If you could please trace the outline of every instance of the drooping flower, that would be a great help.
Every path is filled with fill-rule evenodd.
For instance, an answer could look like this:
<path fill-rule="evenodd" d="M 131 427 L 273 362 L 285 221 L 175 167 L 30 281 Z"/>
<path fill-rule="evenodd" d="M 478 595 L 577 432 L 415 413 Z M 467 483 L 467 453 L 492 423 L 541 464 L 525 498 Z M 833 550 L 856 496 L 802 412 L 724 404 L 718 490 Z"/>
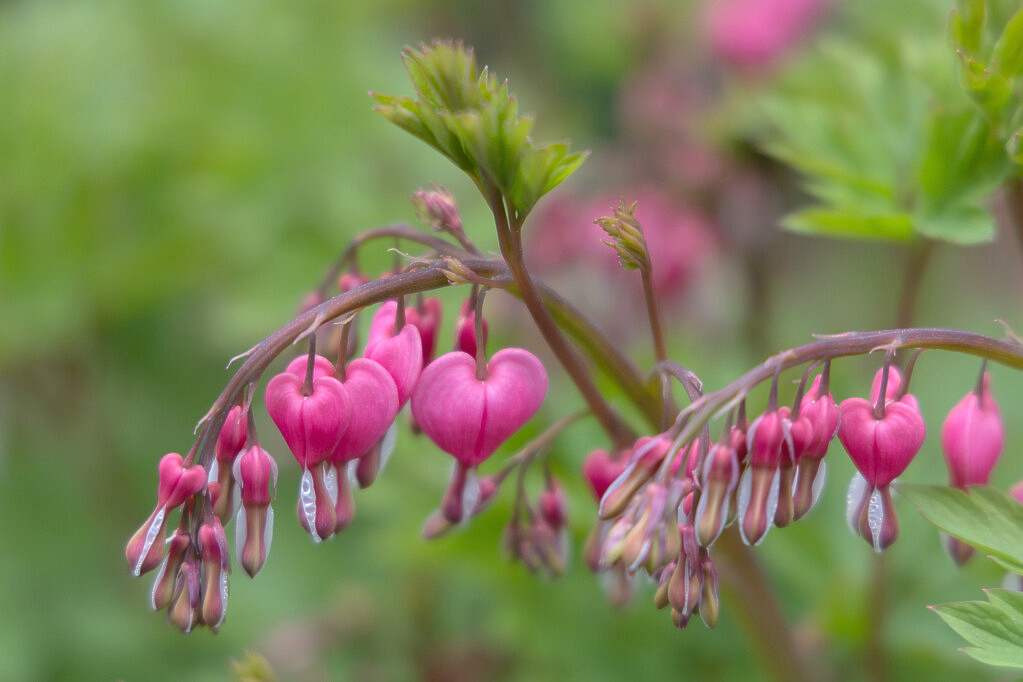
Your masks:
<path fill-rule="evenodd" d="M 423 367 L 423 346 L 419 331 L 416 326 L 407 321 L 400 330 L 395 329 L 397 318 L 397 301 L 388 301 L 379 308 L 372 321 L 366 345 L 364 356 L 379 363 L 389 372 L 397 388 L 400 406 L 404 406 L 411 396 Z"/>

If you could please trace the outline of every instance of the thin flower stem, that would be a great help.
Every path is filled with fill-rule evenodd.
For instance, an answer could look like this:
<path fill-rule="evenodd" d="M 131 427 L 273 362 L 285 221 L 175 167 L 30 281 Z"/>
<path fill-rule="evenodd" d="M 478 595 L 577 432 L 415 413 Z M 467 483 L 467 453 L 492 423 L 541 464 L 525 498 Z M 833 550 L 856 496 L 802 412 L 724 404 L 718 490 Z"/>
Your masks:
<path fill-rule="evenodd" d="M 655 353 L 656 362 L 663 362 L 667 360 L 667 354 L 660 315 L 656 297 L 653 287 L 651 266 L 641 268 L 642 282 Z"/>
<path fill-rule="evenodd" d="M 540 297 L 524 264 L 521 240 L 521 224 L 510 224 L 502 198 L 493 189 L 489 194 L 489 202 L 496 224 L 500 249 L 525 305 L 544 339 L 616 447 L 623 447 L 633 440 L 635 435 L 632 430 L 610 406 L 595 385 L 582 361 L 562 336 L 560 329 Z"/>
<path fill-rule="evenodd" d="M 319 318 L 323 324 L 363 308 L 403 294 L 412 294 L 446 287 L 450 284 L 440 268 L 444 265 L 439 262 L 432 266 L 373 281 L 334 297 L 302 313 L 254 346 L 200 423 L 205 432 L 218 434 L 231 406 L 239 402 L 247 387 L 255 383 L 273 360 L 284 351 Z M 660 399 L 649 390 L 637 368 L 578 310 L 546 285 L 534 280 L 531 285 L 548 307 L 557 323 L 575 340 L 579 347 L 607 376 L 618 384 L 629 399 L 641 409 L 655 428 L 659 423 Z M 494 260 L 467 260 L 462 263 L 481 276 L 504 282 L 511 281 L 509 269 L 504 263 Z M 213 459 L 215 439 L 205 439 L 198 456 L 198 463 L 208 466 Z M 506 289 L 517 294 L 518 286 Z"/>
<path fill-rule="evenodd" d="M 909 246 L 906 255 L 906 263 L 903 279 L 895 320 L 895 327 L 900 328 L 908 327 L 912 325 L 917 302 L 924 276 L 937 242 L 929 239 L 924 239 Z"/>
<path fill-rule="evenodd" d="M 1001 340 L 965 331 L 941 328 L 908 328 L 865 332 L 847 332 L 783 351 L 774 355 L 718 391 L 708 393 L 679 413 L 672 431 L 676 435 L 675 442 L 679 446 L 692 440 L 702 425 L 720 411 L 741 400 L 758 384 L 773 377 L 776 371 L 783 371 L 816 360 L 828 360 L 840 357 L 867 354 L 879 348 L 891 349 L 916 348 L 943 350 L 973 355 L 1017 369 L 1023 369 L 1023 346 L 1011 340 Z"/>

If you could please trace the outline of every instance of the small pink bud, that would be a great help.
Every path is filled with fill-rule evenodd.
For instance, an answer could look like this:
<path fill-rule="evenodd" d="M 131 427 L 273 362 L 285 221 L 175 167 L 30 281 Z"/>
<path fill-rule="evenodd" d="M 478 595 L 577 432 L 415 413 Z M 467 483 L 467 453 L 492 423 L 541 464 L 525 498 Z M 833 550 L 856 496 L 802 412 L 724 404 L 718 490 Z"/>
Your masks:
<path fill-rule="evenodd" d="M 423 351 L 422 355 L 424 364 L 432 361 L 436 343 L 437 334 L 441 323 L 443 310 L 440 300 L 436 297 L 428 297 L 415 306 L 406 309 L 406 319 L 408 323 L 414 325 L 419 332 Z"/>
<path fill-rule="evenodd" d="M 547 376 L 542 364 L 535 356 L 523 349 L 508 348 L 497 352 L 486 366 L 486 379 L 481 380 L 476 377 L 476 361 L 471 356 L 457 351 L 446 354 L 433 361 L 424 371 L 412 398 L 412 413 L 422 429 L 440 449 L 452 455 L 466 467 L 473 467 L 484 461 L 509 437 L 529 420 L 539 408 L 546 394 Z"/>
<path fill-rule="evenodd" d="M 229 411 L 218 437 L 216 444 L 216 458 L 221 465 L 230 468 L 236 456 L 243 448 L 246 442 L 248 421 L 242 406 L 235 406 Z"/>
<path fill-rule="evenodd" d="M 443 187 L 434 186 L 432 190 L 419 189 L 414 192 L 411 198 L 412 203 L 420 219 L 435 230 L 462 233 L 462 223 L 457 204 L 452 194 Z"/>
<path fill-rule="evenodd" d="M 277 465 L 267 452 L 257 444 L 243 451 L 235 461 L 233 474 L 239 485 L 243 507 L 238 513 L 236 520 L 236 554 L 243 567 L 251 577 L 255 577 L 265 562 L 272 537 L 274 515 L 270 503 L 277 481 Z"/>
<path fill-rule="evenodd" d="M 663 434 L 652 437 L 642 437 L 636 441 L 628 457 L 625 469 L 606 490 L 600 501 L 599 516 L 604 520 L 614 518 L 623 512 L 641 487 L 655 475 L 671 448 L 672 441 Z"/>
<path fill-rule="evenodd" d="M 475 358 L 477 351 L 477 346 L 475 332 L 475 311 L 469 299 L 462 303 L 461 309 L 455 323 L 455 349 L 466 353 Z M 484 318 L 481 322 L 482 339 L 485 347 L 488 336 L 488 325 Z"/>
<path fill-rule="evenodd" d="M 986 372 L 982 380 L 981 398 L 974 392 L 970 392 L 951 410 L 942 427 L 941 436 L 942 447 L 948 468 L 951 486 L 965 489 L 967 485 L 986 484 L 1002 450 L 1004 435 L 1002 423 L 997 405 L 989 391 L 989 378 Z"/>
<path fill-rule="evenodd" d="M 774 520 L 778 502 L 780 481 L 779 468 L 783 443 L 786 437 L 783 421 L 787 412 L 777 409 L 766 412 L 755 419 L 750 426 L 746 436 L 749 446 L 749 467 L 743 474 L 739 484 L 737 499 L 741 535 L 745 544 L 754 545 L 762 542 Z"/>
<path fill-rule="evenodd" d="M 553 529 L 558 531 L 567 525 L 567 501 L 563 489 L 556 479 L 551 478 L 541 494 L 539 502 L 539 508 L 542 519 Z"/>
<path fill-rule="evenodd" d="M 704 547 L 710 547 L 723 530 L 727 518 L 729 501 L 737 485 L 739 478 L 739 464 L 736 452 L 728 443 L 717 443 L 709 452 L 703 467 L 702 478 L 702 492 L 695 516 L 695 527 L 699 544 Z"/>
<path fill-rule="evenodd" d="M 352 272 L 345 272 L 338 277 L 338 286 L 342 292 L 347 292 L 368 282 L 368 278 L 361 274 Z"/>
<path fill-rule="evenodd" d="M 820 395 L 821 376 L 818 375 L 801 403 L 800 415 L 808 420 L 813 426 L 812 436 L 797 463 L 798 473 L 796 487 L 793 497 L 794 519 L 798 520 L 807 514 L 819 498 L 824 481 L 826 470 L 823 460 L 831 441 L 837 433 L 841 413 L 831 394 Z"/>
<path fill-rule="evenodd" d="M 782 451 L 779 469 L 779 483 L 778 502 L 773 521 L 775 526 L 781 528 L 791 523 L 795 516 L 793 489 L 795 483 L 797 462 L 801 459 L 814 436 L 814 425 L 802 414 L 793 421 L 789 408 L 783 407 L 778 410 L 783 416 L 783 428 L 785 435 L 782 445 Z"/>
<path fill-rule="evenodd" d="M 370 329 L 364 356 L 377 362 L 385 368 L 395 382 L 399 398 L 399 406 L 403 406 L 409 399 L 418 381 L 423 368 L 423 347 L 418 328 L 407 322 L 396 334 L 394 329 L 396 322 L 397 302 L 392 300 L 383 304 L 374 316 Z"/>
<path fill-rule="evenodd" d="M 220 520 L 215 516 L 200 526 L 198 535 L 201 548 L 201 558 L 203 577 L 202 585 L 203 589 L 201 613 L 202 620 L 215 632 L 219 631 L 226 614 L 228 591 L 228 576 L 230 565 L 226 536 Z"/>
<path fill-rule="evenodd" d="M 853 462 L 871 487 L 880 488 L 886 486 L 906 469 L 923 444 L 926 433 L 926 427 L 913 396 L 908 394 L 899 400 L 888 402 L 883 418 L 875 419 L 874 405 L 861 398 L 850 398 L 841 403 L 842 418 L 838 436 Z"/>
<path fill-rule="evenodd" d="M 159 467 L 158 507 L 165 507 L 169 510 L 178 507 L 186 500 L 204 489 L 207 481 L 207 475 L 205 469 L 197 464 L 185 467 L 181 455 L 177 453 L 169 453 L 160 460 Z"/>
<path fill-rule="evenodd" d="M 345 387 L 332 376 L 322 376 L 312 381 L 311 394 L 305 395 L 304 380 L 287 371 L 274 377 L 268 384 L 265 397 L 268 412 L 299 464 L 304 468 L 312 467 L 328 458 L 349 427 L 352 413 L 352 402 Z"/>
<path fill-rule="evenodd" d="M 620 459 L 616 461 L 607 450 L 597 449 L 588 454 L 583 463 L 582 473 L 596 501 L 599 502 L 608 488 L 624 471 L 627 463 Z"/>
<path fill-rule="evenodd" d="M 716 57 L 737 67 L 762 67 L 777 59 L 796 45 L 811 28 L 827 4 L 827 0 L 713 0 L 705 5 L 705 32 L 712 51 Z"/>
<path fill-rule="evenodd" d="M 166 607 L 172 600 L 180 567 L 187 553 L 191 551 L 191 540 L 187 529 L 178 528 L 167 545 L 167 556 L 162 563 L 154 581 L 154 585 L 151 594 L 151 605 L 154 610 L 158 611 Z"/>
<path fill-rule="evenodd" d="M 695 529 L 691 525 L 681 524 L 678 527 L 682 542 L 682 549 L 673 574 L 670 579 L 668 591 L 668 598 L 673 610 L 678 612 L 688 623 L 688 618 L 696 609 L 699 604 L 703 589 L 702 584 L 702 572 L 700 568 L 700 554 L 696 539 Z"/>

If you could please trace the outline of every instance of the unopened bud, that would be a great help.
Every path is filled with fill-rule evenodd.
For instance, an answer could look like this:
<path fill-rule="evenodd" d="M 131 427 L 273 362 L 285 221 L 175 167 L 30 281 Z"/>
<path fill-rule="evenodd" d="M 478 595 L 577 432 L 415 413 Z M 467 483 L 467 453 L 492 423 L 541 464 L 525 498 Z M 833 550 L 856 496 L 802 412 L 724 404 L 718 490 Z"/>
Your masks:
<path fill-rule="evenodd" d="M 717 539 L 724 527 L 728 511 L 729 500 L 737 485 L 739 477 L 739 461 L 736 453 L 729 443 L 719 443 L 710 450 L 703 468 L 702 479 L 703 489 L 697 509 L 695 519 L 697 538 L 701 546 L 708 547 Z"/>
<path fill-rule="evenodd" d="M 126 547 L 125 556 L 131 571 L 137 577 L 159 566 L 163 557 L 164 547 L 164 538 L 166 531 L 166 511 L 165 507 L 158 507 L 131 537 Z"/>
<path fill-rule="evenodd" d="M 599 513 L 601 519 L 611 519 L 624 512 L 630 501 L 644 484 L 653 477 L 671 448 L 671 440 L 663 435 L 652 437 L 646 437 L 638 439 L 629 457 L 626 469 L 608 488 L 601 499 Z"/>
<path fill-rule="evenodd" d="M 191 549 L 191 542 L 188 530 L 179 528 L 175 532 L 167 546 L 167 556 L 161 565 L 155 579 L 151 595 L 151 606 L 158 611 L 164 608 L 171 602 L 174 592 L 180 567 L 186 555 Z"/>
<path fill-rule="evenodd" d="M 701 564 L 702 576 L 702 592 L 698 609 L 700 617 L 708 628 L 713 628 L 717 621 L 720 608 L 717 574 L 712 560 L 709 555 L 704 554 Z"/>
<path fill-rule="evenodd" d="M 419 189 L 414 192 L 411 198 L 412 203 L 420 220 L 436 230 L 457 233 L 461 233 L 463 228 L 457 204 L 452 194 L 444 188 L 439 186 L 433 186 L 432 190 Z"/>
<path fill-rule="evenodd" d="M 201 582 L 198 562 L 194 552 L 189 552 L 178 572 L 174 595 L 168 608 L 168 620 L 184 633 L 190 632 L 200 621 Z"/>
<path fill-rule="evenodd" d="M 226 536 L 220 520 L 216 516 L 199 527 L 199 541 L 201 545 L 201 557 L 203 577 L 203 588 L 201 616 L 203 621 L 215 632 L 219 631 L 226 614 L 229 585 L 228 576 L 230 565 Z"/>

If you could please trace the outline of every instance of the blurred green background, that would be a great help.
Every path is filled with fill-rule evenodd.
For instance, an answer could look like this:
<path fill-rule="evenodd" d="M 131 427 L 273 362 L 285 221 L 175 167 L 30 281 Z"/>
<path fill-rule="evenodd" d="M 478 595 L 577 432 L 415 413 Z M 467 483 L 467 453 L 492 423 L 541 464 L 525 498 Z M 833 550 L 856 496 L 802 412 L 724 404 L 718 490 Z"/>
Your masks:
<path fill-rule="evenodd" d="M 277 531 L 268 563 L 256 581 L 234 572 L 227 622 L 218 636 L 204 629 L 184 637 L 146 607 L 150 580 L 130 578 L 122 547 L 154 503 L 157 459 L 167 451 L 188 451 L 193 426 L 228 379 L 225 361 L 284 323 L 355 231 L 413 218 L 408 194 L 436 181 L 456 192 L 470 233 L 486 249 L 496 248 L 478 197 L 442 158 L 373 114 L 367 91 L 408 94 L 400 47 L 438 36 L 461 37 L 518 92 L 524 110 L 538 112 L 538 138 L 567 137 L 594 156 L 557 194 L 621 193 L 638 184 L 685 196 L 716 227 L 718 248 L 669 308 L 672 354 L 716 389 L 774 350 L 806 342 L 812 333 L 893 326 L 905 253 L 894 245 L 816 240 L 777 231 L 777 216 L 803 201 L 790 172 L 758 153 L 756 102 L 786 65 L 735 74 L 715 63 L 700 43 L 699 7 L 660 0 L 624 4 L 607 0 L 491 3 L 390 0 L 368 3 L 195 0 L 44 2 L 0 2 L 0 626 L 0 680 L 225 680 L 250 650 L 265 657 L 281 679 L 464 680 L 762 679 L 761 669 L 726 600 L 717 629 L 676 631 L 643 584 L 631 606 L 616 610 L 578 559 L 561 579 L 536 578 L 500 555 L 499 538 L 510 509 L 510 494 L 465 530 L 432 543 L 419 540 L 421 521 L 436 507 L 448 474 L 449 458 L 403 429 L 395 458 L 376 486 L 358 495 L 356 521 L 343 535 L 315 548 L 293 520 L 297 469 L 263 413 L 260 433 L 281 464 Z M 924 605 L 975 597 L 1002 577 L 980 557 L 960 571 L 945 557 L 936 532 L 900 500 L 901 537 L 885 558 L 889 575 L 881 623 L 872 617 L 872 551 L 844 527 L 845 488 L 854 468 L 835 444 L 821 508 L 795 527 L 773 531 L 757 552 L 818 679 L 866 679 L 867 636 L 881 627 L 890 679 L 995 679 L 999 675 L 955 651 L 962 643 Z M 1022 329 L 1020 251 L 1012 233 L 999 231 L 993 243 L 972 249 L 937 245 L 921 287 L 913 323 L 999 334 L 996 316 Z M 913 382 L 931 433 L 907 480 L 944 481 L 937 435 L 944 413 L 973 385 L 977 362 L 935 352 L 921 358 Z M 577 473 L 585 452 L 605 444 L 591 421 L 559 438 L 552 465 L 571 491 L 576 557 L 595 515 Z M 1007 423 L 1006 454 L 993 483 L 1003 488 L 1023 476 L 1017 415 L 1023 407 L 1023 376 L 994 367 L 993 385 Z M 726 160 L 709 191 L 688 176 L 690 160 L 660 163 L 652 154 L 668 134 Z M 553 385 L 542 414 L 503 453 L 580 403 L 551 364 Z M 511 305 L 495 302 L 491 344 L 538 344 Z M 877 357 L 836 364 L 833 388 L 838 398 L 865 393 Z M 946 7 L 930 2 L 915 25 L 939 47 Z M 866 24 L 832 6 L 814 30 L 828 35 Z M 569 286 L 610 327 L 630 327 L 602 308 L 585 279 Z M 618 336 L 644 363 L 651 358 L 645 337 L 619 329 Z M 383 245 L 362 263 L 370 271 L 391 263 Z M 812 59 L 813 34 L 786 60 Z M 642 121 L 647 102 L 664 127 L 664 133 Z M 452 321 L 459 294 L 449 293 L 446 315 Z"/>

